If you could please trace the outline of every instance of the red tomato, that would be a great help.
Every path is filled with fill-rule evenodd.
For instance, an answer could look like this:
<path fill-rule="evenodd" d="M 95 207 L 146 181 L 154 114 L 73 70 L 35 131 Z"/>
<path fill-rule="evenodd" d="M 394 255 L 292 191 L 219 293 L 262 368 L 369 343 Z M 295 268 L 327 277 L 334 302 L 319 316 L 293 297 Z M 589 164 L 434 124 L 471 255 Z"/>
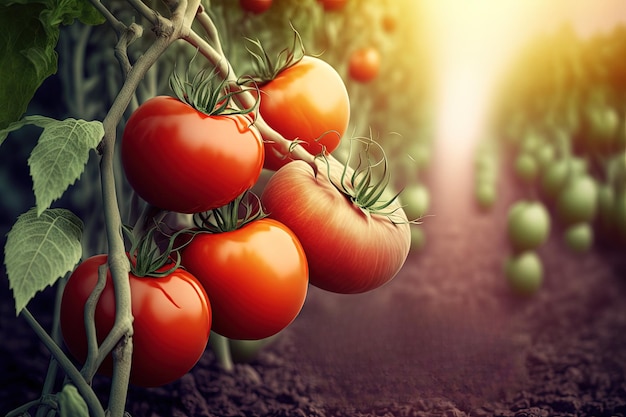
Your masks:
<path fill-rule="evenodd" d="M 402 224 L 394 224 L 385 216 L 378 214 L 367 215 L 330 182 L 325 162 L 318 160 L 318 174 L 314 174 L 312 167 L 303 161 L 295 161 L 286 165 L 274 174 L 266 186 L 261 197 L 265 210 L 271 217 L 283 223 L 295 233 L 304 248 L 309 265 L 310 283 L 325 290 L 347 294 L 364 292 L 377 288 L 392 279 L 400 269 L 406 259 L 410 247 L 411 235 L 409 224 L 397 201 L 390 206 L 388 210 L 396 210 Z M 331 163 L 331 177 L 336 184 L 340 184 L 343 167 L 333 159 L 328 159 Z"/>
<path fill-rule="evenodd" d="M 379 72 L 381 56 L 377 49 L 372 47 L 366 47 L 355 50 L 350 56 L 348 69 L 349 75 L 353 80 L 360 82 L 368 82 L 375 78 Z"/>
<path fill-rule="evenodd" d="M 347 90 L 340 76 L 329 64 L 315 57 L 305 56 L 296 64 L 280 72 L 275 79 L 261 86 L 261 96 L 259 112 L 267 123 L 288 140 L 298 139 L 305 142 L 303 146 L 310 154 L 320 154 L 324 148 L 329 153 L 336 149 L 349 123 L 350 111 L 350 104 Z M 265 168 L 276 170 L 288 162 L 291 158 L 283 159 L 277 156 L 271 145 L 266 143 L 265 148 Z"/>
<path fill-rule="evenodd" d="M 334 11 L 339 10 L 344 8 L 348 0 L 318 0 L 318 3 L 320 3 L 326 11 Z"/>
<path fill-rule="evenodd" d="M 149 203 L 162 209 L 184 213 L 202 212 L 225 205 L 254 185 L 260 174 L 264 159 L 264 154 L 261 136 L 248 118 L 242 115 L 225 115 L 209 116 L 172 97 L 158 96 L 143 103 L 131 116 L 126 125 L 121 146 L 121 157 L 126 176 L 130 184 L 141 197 Z"/>
<path fill-rule="evenodd" d="M 182 262 L 186 269 L 200 280 L 211 300 L 213 312 L 213 331 L 228 338 L 247 340 L 266 338 L 275 334 L 291 323 L 299 313 L 304 303 L 308 285 L 308 266 L 302 247 L 295 235 L 285 226 L 277 221 L 266 218 L 252 222 L 237 230 L 215 234 L 203 233 L 196 235 L 182 253 Z"/>
<path fill-rule="evenodd" d="M 175 381 L 189 371 L 197 362 L 205 351 L 211 328 L 211 307 L 205 291 L 196 278 L 181 268 L 162 278 L 129 276 L 131 291 L 132 313 L 134 317 L 133 352 L 130 382 L 136 385 L 149 387 L 162 385 Z M 60 317 L 62 334 L 70 352 L 79 362 L 84 362 L 87 355 L 87 340 L 84 321 L 84 306 L 98 279 L 98 268 L 107 262 L 107 255 L 96 255 L 82 262 L 71 275 L 65 287 L 62 299 Z M 98 343 L 102 342 L 113 327 L 115 316 L 115 298 L 111 275 L 109 270 L 106 284 L 95 309 L 95 322 Z M 112 359 L 110 354 L 103 363 L 99 371 L 110 376 L 112 371 Z"/>
<path fill-rule="evenodd" d="M 245 11 L 253 13 L 258 14 L 264 13 L 266 11 L 270 8 L 272 4 L 272 0 L 240 0 L 240 7 Z"/>

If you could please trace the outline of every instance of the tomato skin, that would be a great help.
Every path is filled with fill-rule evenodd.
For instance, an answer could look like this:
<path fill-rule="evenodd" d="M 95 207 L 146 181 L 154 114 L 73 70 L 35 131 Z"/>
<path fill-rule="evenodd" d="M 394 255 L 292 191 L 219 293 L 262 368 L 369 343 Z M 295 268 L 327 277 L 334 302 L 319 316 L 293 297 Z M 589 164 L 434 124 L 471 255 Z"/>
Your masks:
<path fill-rule="evenodd" d="M 324 148 L 328 154 L 336 149 L 348 126 L 350 115 L 350 103 L 346 87 L 338 73 L 323 60 L 305 55 L 299 62 L 279 73 L 275 79 L 261 86 L 261 96 L 259 112 L 265 121 L 275 130 L 288 140 L 297 139 L 304 142 L 303 147 L 311 154 L 320 154 Z M 291 158 L 282 159 L 276 155 L 271 144 L 265 143 L 265 168 L 275 170 L 289 162 Z"/>
<path fill-rule="evenodd" d="M 149 203 L 161 209 L 184 213 L 200 212 L 223 206 L 253 186 L 259 177 L 264 162 L 264 152 L 261 136 L 248 118 L 242 115 L 207 116 L 173 97 L 157 96 L 146 101 L 131 115 L 124 131 L 121 147 L 121 157 L 126 176 L 130 184 L 141 197 Z"/>
<path fill-rule="evenodd" d="M 286 226 L 274 220 L 265 218 L 250 223 L 237 230 L 215 234 L 203 233 L 196 235 L 182 253 L 182 263 L 202 284 L 211 300 L 213 312 L 213 331 L 230 339 L 255 340 L 266 338 L 277 333 L 291 323 L 302 309 L 308 289 L 308 266 L 304 251 L 296 236 Z"/>
<path fill-rule="evenodd" d="M 245 11 L 250 12 L 256 14 L 260 14 L 266 12 L 270 8 L 272 4 L 272 0 L 240 0 L 240 7 Z"/>
<path fill-rule="evenodd" d="M 316 177 L 311 166 L 302 161 L 295 161 L 288 164 L 274 174 L 263 191 L 261 199 L 267 213 L 293 230 L 304 248 L 309 264 L 311 284 L 331 292 L 347 294 L 362 293 L 377 288 L 389 281 L 399 272 L 409 252 L 411 240 L 411 231 L 405 215 L 397 201 L 389 207 L 401 217 L 401 223 L 395 225 L 386 217 L 376 214 L 367 215 L 331 184 L 324 161 L 318 161 L 318 172 Z M 342 167 L 336 160 L 328 158 L 331 165 L 331 177 L 339 184 Z"/>
<path fill-rule="evenodd" d="M 319 2 L 323 7 L 325 11 L 335 11 L 340 10 L 344 8 L 348 0 L 318 0 L 318 4 Z"/>
<path fill-rule="evenodd" d="M 149 387 L 164 385 L 181 377 L 195 365 L 205 350 L 210 334 L 212 315 L 211 306 L 205 291 L 196 278 L 180 268 L 163 278 L 129 276 L 131 292 L 132 312 L 134 318 L 133 353 L 130 382 L 135 385 Z M 84 322 L 84 306 L 98 279 L 98 268 L 107 262 L 107 255 L 96 255 L 85 260 L 74 270 L 66 284 L 62 298 L 60 314 L 61 329 L 66 345 L 73 356 L 83 364 L 87 354 L 87 341 Z M 106 285 L 97 304 L 95 312 L 95 321 L 98 343 L 102 342 L 113 327 L 115 316 L 115 295 L 110 271 L 108 271 Z M 98 371 L 110 376 L 112 372 L 112 358 L 109 354 Z"/>
<path fill-rule="evenodd" d="M 348 66 L 348 72 L 350 77 L 357 82 L 366 83 L 376 78 L 379 72 L 381 59 L 379 51 L 375 48 L 371 47 L 365 47 L 355 50 L 350 56 Z"/>

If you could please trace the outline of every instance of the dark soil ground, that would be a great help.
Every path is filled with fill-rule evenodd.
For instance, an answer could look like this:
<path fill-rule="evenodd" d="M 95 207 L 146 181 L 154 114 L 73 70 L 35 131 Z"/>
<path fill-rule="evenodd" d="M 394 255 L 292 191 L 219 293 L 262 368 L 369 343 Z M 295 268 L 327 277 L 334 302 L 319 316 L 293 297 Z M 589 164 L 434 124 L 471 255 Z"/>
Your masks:
<path fill-rule="evenodd" d="M 370 293 L 350 296 L 330 294 L 312 287 L 301 316 L 250 363 L 237 364 L 233 372 L 223 371 L 209 350 L 193 370 L 179 381 L 164 387 L 152 389 L 131 388 L 127 408 L 133 417 L 232 416 L 476 416 L 625 416 L 626 412 L 626 263 L 625 250 L 601 244 L 585 255 L 573 255 L 564 245 L 556 227 L 549 242 L 538 250 L 546 268 L 543 288 L 532 297 L 522 298 L 511 293 L 502 272 L 502 263 L 509 250 L 504 233 L 506 210 L 522 193 L 510 179 L 501 178 L 497 205 L 487 214 L 476 209 L 473 199 L 471 165 L 437 161 L 429 179 L 433 199 L 431 213 L 424 223 L 428 241 L 424 250 L 410 254 L 404 268 L 390 284 Z M 47 353 L 21 318 L 15 318 L 5 278 L 0 286 L 0 415 L 38 395 L 47 365 Z M 30 305 L 44 324 L 51 305 L 51 291 L 46 291 Z M 104 399 L 108 380 L 95 381 Z"/>

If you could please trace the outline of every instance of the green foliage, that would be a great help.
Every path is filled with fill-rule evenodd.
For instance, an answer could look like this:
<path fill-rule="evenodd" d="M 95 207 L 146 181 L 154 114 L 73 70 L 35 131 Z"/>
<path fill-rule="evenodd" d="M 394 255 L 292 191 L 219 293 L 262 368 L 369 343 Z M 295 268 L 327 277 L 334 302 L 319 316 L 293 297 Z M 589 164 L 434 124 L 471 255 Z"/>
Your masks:
<path fill-rule="evenodd" d="M 26 111 L 28 104 L 43 81 L 57 71 L 57 54 L 55 50 L 60 34 L 60 25 L 72 24 L 76 18 L 86 24 L 96 24 L 103 23 L 104 19 L 89 2 L 82 0 L 9 0 L 0 5 L 0 54 L 2 61 L 0 68 L 0 128 L 4 128 L 21 117 Z"/>
<path fill-rule="evenodd" d="M 89 411 L 86 402 L 80 394 L 75 386 L 70 384 L 66 384 L 57 396 L 59 407 L 59 413 L 60 417 L 89 417 Z"/>
<path fill-rule="evenodd" d="M 82 252 L 81 240 L 83 228 L 83 223 L 79 218 L 69 211 L 64 209 L 49 209 L 38 215 L 35 207 L 20 216 L 7 235 L 7 241 L 5 247 L 5 264 L 10 286 L 12 290 L 15 301 L 16 314 L 18 314 L 38 292 L 53 284 L 61 277 L 75 266 L 81 258 Z"/>
<path fill-rule="evenodd" d="M 28 160 L 37 204 L 37 214 L 40 215 L 55 200 L 62 196 L 65 190 L 80 177 L 89 158 L 89 151 L 96 148 L 105 133 L 101 122 L 97 121 L 88 122 L 83 120 L 68 119 L 60 121 L 42 116 L 28 116 L 23 119 L 10 125 L 7 129 L 0 130 L 0 145 L 11 130 L 16 130 L 27 124 L 32 124 L 44 129 Z"/>

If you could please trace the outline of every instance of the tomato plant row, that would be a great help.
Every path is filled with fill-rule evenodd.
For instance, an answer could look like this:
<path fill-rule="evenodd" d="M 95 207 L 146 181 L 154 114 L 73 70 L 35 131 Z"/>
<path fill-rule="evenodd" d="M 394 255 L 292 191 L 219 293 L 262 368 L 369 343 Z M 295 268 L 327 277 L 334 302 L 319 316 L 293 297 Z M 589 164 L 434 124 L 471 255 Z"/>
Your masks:
<path fill-rule="evenodd" d="M 508 233 L 515 259 L 507 262 L 505 271 L 514 288 L 521 292 L 532 293 L 540 287 L 543 274 L 540 260 L 535 251 L 546 239 L 551 229 L 561 233 L 563 242 L 575 253 L 588 252 L 599 239 L 612 246 L 626 244 L 626 125 L 623 110 L 626 99 L 626 86 L 623 82 L 625 73 L 620 62 L 626 43 L 626 31 L 620 26 L 611 33 L 599 35 L 588 40 L 579 39 L 570 27 L 565 27 L 552 35 L 530 43 L 524 53 L 514 63 L 504 79 L 500 98 L 493 113 L 491 138 L 485 141 L 477 157 L 477 179 L 481 173 L 488 157 L 485 148 L 496 149 L 498 163 L 503 162 L 527 195 L 528 201 L 520 201 L 510 207 Z M 476 196 L 482 201 L 486 199 L 477 182 Z M 526 70 L 531 64 L 535 70 L 530 76 Z"/>

